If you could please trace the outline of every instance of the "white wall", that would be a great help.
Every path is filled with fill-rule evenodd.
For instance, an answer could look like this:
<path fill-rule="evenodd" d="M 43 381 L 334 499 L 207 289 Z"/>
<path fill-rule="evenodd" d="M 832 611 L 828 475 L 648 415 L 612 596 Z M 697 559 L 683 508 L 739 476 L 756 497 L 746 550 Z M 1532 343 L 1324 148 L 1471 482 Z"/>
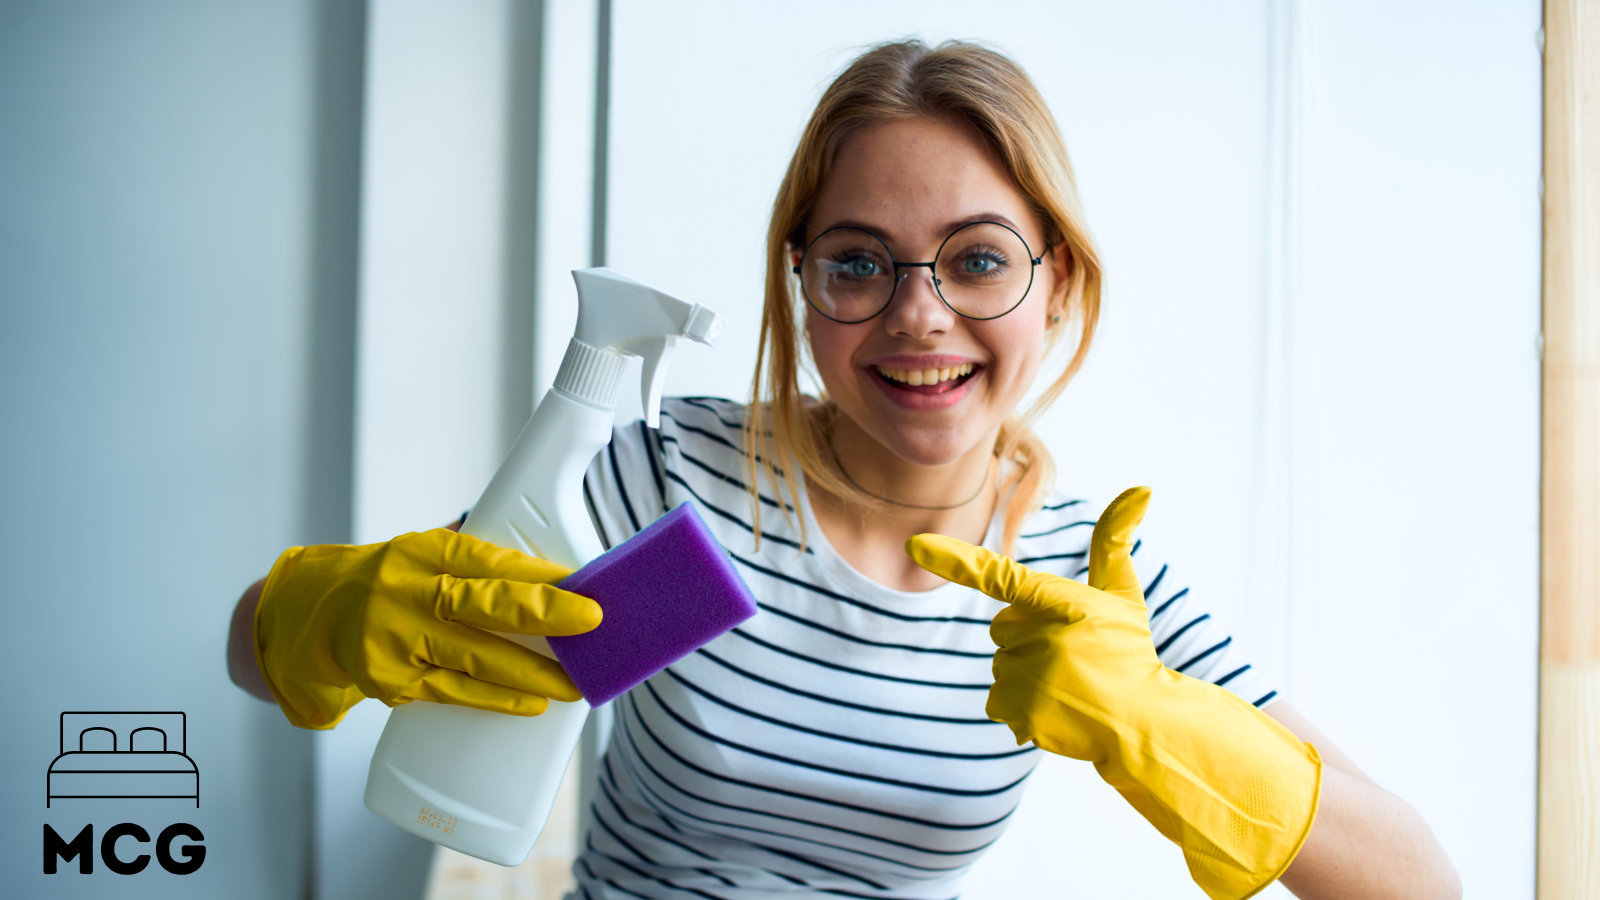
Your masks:
<path fill-rule="evenodd" d="M 1415 800 L 1452 851 L 1474 897 L 1530 897 L 1533 887 L 1538 587 L 1540 203 L 1540 91 L 1537 4 L 1476 8 L 1323 4 L 1313 10 L 1311 157 L 1307 166 L 1303 301 L 1296 304 L 1293 340 L 1291 628 L 1296 694 L 1376 778 Z"/>
<path fill-rule="evenodd" d="M 224 650 L 230 612 L 241 591 L 291 543 L 349 539 L 350 426 L 363 7 L 355 3 L 224 4 L 148 0 L 138 3 L 0 2 L 0 457 L 0 596 L 5 613 L 3 673 L 6 738 L 0 748 L 0 883 L 8 897 L 285 898 L 301 894 L 309 873 L 310 736 L 228 682 Z M 176 800 L 66 800 L 45 808 L 45 773 L 59 750 L 58 717 L 63 710 L 185 711 L 188 753 L 200 772 L 200 806 Z M 41 874 L 42 825 L 72 837 L 84 825 L 140 824 L 152 833 L 179 820 L 197 825 L 205 836 L 206 860 L 192 876 L 169 875 L 153 862 L 139 875 L 115 875 L 97 860 L 93 874 Z M 125 859 L 139 852 L 126 838 L 118 847 Z"/>
<path fill-rule="evenodd" d="M 1016 2 L 981 10 L 958 2 L 758 4 L 617 2 L 615 14 L 608 264 L 721 312 L 730 326 L 715 352 L 683 352 L 672 373 L 675 392 L 743 395 L 754 359 L 766 215 L 792 146 L 822 86 L 863 44 L 908 35 L 978 38 L 1013 53 L 1041 86 L 1062 125 L 1108 273 L 1103 325 L 1089 363 L 1044 424 L 1068 489 L 1104 500 L 1129 483 L 1153 484 L 1156 498 L 1145 528 L 1286 695 L 1377 780 L 1421 809 L 1460 868 L 1472 897 L 1532 895 L 1536 697 L 1540 87 L 1537 3 L 1161 3 Z M 1193 892 L 1178 854 L 1081 765 L 1046 767 L 1008 837 L 980 867 L 969 895 L 1167 897 Z"/>

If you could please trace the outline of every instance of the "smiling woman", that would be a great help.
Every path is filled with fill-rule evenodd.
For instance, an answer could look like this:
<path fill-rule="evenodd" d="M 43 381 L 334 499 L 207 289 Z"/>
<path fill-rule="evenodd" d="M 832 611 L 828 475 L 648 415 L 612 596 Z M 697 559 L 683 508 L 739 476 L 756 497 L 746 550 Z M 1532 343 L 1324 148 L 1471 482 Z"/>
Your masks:
<path fill-rule="evenodd" d="M 1027 427 L 1057 396 L 1085 359 L 1099 314 L 1100 264 L 1081 214 L 1066 150 L 1049 110 L 1024 72 L 1007 58 L 968 46 L 947 46 L 930 56 L 919 44 L 888 45 L 855 61 L 821 98 L 780 187 L 768 233 L 768 269 L 760 354 L 745 434 L 751 445 L 767 448 L 747 461 L 749 484 L 758 483 L 757 455 L 766 460 L 766 476 L 795 488 L 795 471 L 780 474 L 773 462 L 787 449 L 811 483 L 858 512 L 883 512 L 895 502 L 916 506 L 936 505 L 988 476 L 990 455 L 1019 463 L 991 488 L 1014 487 L 1002 542 L 1008 549 L 1054 473 L 1049 453 Z M 794 287 L 784 273 L 792 266 L 807 304 L 803 328 L 829 403 L 810 407 L 799 393 Z M 875 285 L 844 312 L 819 272 L 846 261 L 869 263 Z M 1063 337 L 1062 319 L 1076 327 L 1073 355 L 1030 410 L 1016 411 L 1046 355 Z M 955 388 L 937 393 L 911 390 L 920 373 L 970 364 L 974 371 Z M 860 452 L 859 473 L 833 463 L 844 445 Z M 752 517 L 759 530 L 762 506 L 752 499 Z M 885 375 L 885 369 L 908 372 L 904 380 Z M 863 443 L 867 422 L 878 431 Z M 974 540 L 974 521 L 960 530 Z M 911 418 L 894 411 L 930 413 Z"/>

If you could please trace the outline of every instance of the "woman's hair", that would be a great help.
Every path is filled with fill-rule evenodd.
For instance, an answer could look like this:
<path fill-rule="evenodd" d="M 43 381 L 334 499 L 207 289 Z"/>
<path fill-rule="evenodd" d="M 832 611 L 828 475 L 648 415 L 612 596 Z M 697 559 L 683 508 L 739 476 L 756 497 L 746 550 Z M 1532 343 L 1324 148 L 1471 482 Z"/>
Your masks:
<path fill-rule="evenodd" d="M 1048 347 L 1053 351 L 1066 331 L 1077 328 L 1071 357 L 1052 383 L 1024 413 L 1007 417 L 1000 431 L 994 454 L 1013 463 L 1002 489 L 1014 487 L 1006 508 L 1003 547 L 1009 555 L 1024 520 L 1042 503 L 1054 480 L 1054 462 L 1029 425 L 1052 404 L 1085 359 L 1097 323 L 1102 274 L 1098 255 L 1085 226 L 1067 152 L 1057 126 L 1042 97 L 1022 69 L 1000 53 L 971 43 L 950 40 L 933 48 L 914 40 L 878 45 L 855 60 L 825 91 L 804 131 L 777 194 L 768 231 L 766 289 L 757 361 L 745 423 L 748 486 L 757 542 L 761 533 L 761 500 L 757 489 L 764 473 L 782 497 L 798 498 L 796 464 L 815 486 L 868 513 L 887 506 L 841 477 L 822 432 L 829 426 L 817 407 L 809 407 L 798 383 L 803 334 L 796 322 L 804 303 L 792 272 L 791 252 L 805 247 L 807 220 L 843 143 L 862 130 L 881 123 L 931 117 L 961 122 L 973 128 L 1006 171 L 1045 228 L 1046 247 L 1067 254 L 1068 281 L 1061 325 L 1050 329 Z M 804 545 L 804 523 L 792 509 L 786 511 L 799 522 Z"/>

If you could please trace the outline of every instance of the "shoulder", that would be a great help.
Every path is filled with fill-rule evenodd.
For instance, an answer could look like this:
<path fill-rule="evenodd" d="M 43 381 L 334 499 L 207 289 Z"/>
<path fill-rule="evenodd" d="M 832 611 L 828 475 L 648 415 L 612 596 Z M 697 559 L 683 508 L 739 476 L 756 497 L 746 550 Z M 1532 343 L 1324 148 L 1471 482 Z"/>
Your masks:
<path fill-rule="evenodd" d="M 665 397 L 661 402 L 658 427 L 651 428 L 642 419 L 616 425 L 609 445 L 602 454 L 613 462 L 611 476 L 621 479 L 627 470 L 647 471 L 658 481 L 666 471 L 679 471 L 684 467 L 685 459 L 717 469 L 729 468 L 731 457 L 742 457 L 744 404 L 722 398 L 706 397 Z"/>
<path fill-rule="evenodd" d="M 744 431 L 745 405 L 732 400 L 710 397 L 673 397 L 662 399 L 658 429 L 648 429 L 641 423 L 635 423 L 641 439 L 653 442 L 663 471 L 680 487 L 702 496 L 708 491 L 721 494 L 730 488 L 744 491 L 743 477 L 748 461 Z"/>
<path fill-rule="evenodd" d="M 666 397 L 661 402 L 659 429 L 661 436 L 693 446 L 706 442 L 742 452 L 744 443 L 743 434 L 747 405 L 727 398 L 709 397 Z"/>
<path fill-rule="evenodd" d="M 618 425 L 608 446 L 597 456 L 586 479 L 591 507 L 608 546 L 634 533 L 667 510 L 691 502 L 719 540 L 728 548 L 749 545 L 754 532 L 744 435 L 745 404 L 717 397 L 668 397 L 662 399 L 658 428 L 651 428 L 640 420 Z M 767 513 L 784 510 L 765 489 L 757 498 Z M 783 543 L 782 536 L 773 538 L 779 522 L 763 519 L 763 535 Z"/>

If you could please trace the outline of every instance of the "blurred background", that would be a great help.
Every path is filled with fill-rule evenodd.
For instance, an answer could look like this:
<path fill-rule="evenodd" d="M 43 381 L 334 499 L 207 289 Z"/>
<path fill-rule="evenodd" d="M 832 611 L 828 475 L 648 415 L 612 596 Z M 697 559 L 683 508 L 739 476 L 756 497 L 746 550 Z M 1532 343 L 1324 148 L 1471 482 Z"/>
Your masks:
<path fill-rule="evenodd" d="M 1061 124 L 1108 275 L 1101 331 L 1085 368 L 1043 423 L 1066 490 L 1101 499 L 1132 483 L 1154 486 L 1148 533 L 1283 693 L 1380 783 L 1416 806 L 1437 832 L 1473 897 L 1532 897 L 1536 806 L 1540 283 L 1540 8 L 1537 2 L 1405 0 L 1099 4 L 1085 0 L 756 4 L 694 0 L 344 1 L 0 0 L 0 472 L 7 736 L 0 753 L 0 881 L 24 897 L 557 897 L 572 834 L 540 849 L 541 874 L 449 887 L 430 847 L 366 813 L 359 796 L 385 709 L 369 701 L 332 734 L 302 732 L 228 682 L 223 650 L 237 596 L 290 544 L 379 540 L 451 521 L 475 499 L 553 374 L 576 315 L 569 270 L 599 262 L 718 311 L 729 324 L 716 349 L 685 347 L 675 360 L 668 392 L 745 397 L 754 361 L 766 216 L 792 147 L 821 89 L 866 44 L 906 36 L 975 38 L 1012 54 L 1038 82 Z M 967 897 L 1197 897 L 1179 855 L 1085 766 L 1052 759 Z M 183 710 L 202 801 L 43 801 L 63 710 Z M 40 873 L 40 831 L 181 821 L 200 826 L 208 856 L 195 874 Z"/>

